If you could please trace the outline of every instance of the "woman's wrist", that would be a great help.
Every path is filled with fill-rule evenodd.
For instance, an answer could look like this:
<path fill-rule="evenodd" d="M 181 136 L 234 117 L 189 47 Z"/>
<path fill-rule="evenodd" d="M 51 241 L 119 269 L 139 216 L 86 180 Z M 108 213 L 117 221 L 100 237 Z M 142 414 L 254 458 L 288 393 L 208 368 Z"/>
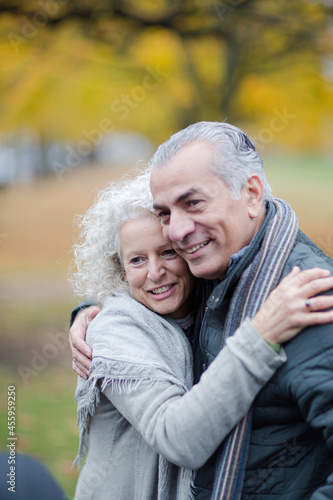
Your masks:
<path fill-rule="evenodd" d="M 273 343 L 269 341 L 266 339 L 264 339 L 267 344 L 277 353 L 279 353 L 281 349 L 281 345 L 279 344 Z"/>
<path fill-rule="evenodd" d="M 280 348 L 281 347 L 276 334 L 274 334 L 273 330 L 260 314 L 260 310 L 251 321 L 253 325 L 259 334 L 272 348 L 275 352 L 279 352 Z"/>

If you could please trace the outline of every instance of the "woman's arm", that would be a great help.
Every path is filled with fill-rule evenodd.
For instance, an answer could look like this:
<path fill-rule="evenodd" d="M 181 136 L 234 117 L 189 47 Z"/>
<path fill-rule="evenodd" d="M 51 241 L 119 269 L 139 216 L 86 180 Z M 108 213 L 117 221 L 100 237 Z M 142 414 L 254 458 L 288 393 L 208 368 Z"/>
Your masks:
<path fill-rule="evenodd" d="M 246 319 L 231 338 L 227 340 L 226 346 L 203 374 L 199 382 L 187 392 L 180 386 L 164 381 L 144 381 L 127 395 L 109 385 L 104 390 L 105 394 L 124 416 L 143 436 L 149 445 L 172 462 L 184 467 L 196 469 L 206 462 L 229 432 L 247 412 L 257 394 L 278 368 L 286 359 L 283 349 L 278 355 L 264 339 L 275 343 L 291 339 L 303 328 L 309 325 L 333 321 L 333 311 L 318 312 L 333 306 L 333 296 L 312 297 L 333 287 L 333 278 L 327 278 L 327 271 L 314 269 L 301 272 L 296 267 L 270 295 L 262 308 L 252 321 Z M 311 296 L 310 309 L 304 302 Z M 262 331 L 260 336 L 257 331 L 254 324 Z"/>
<path fill-rule="evenodd" d="M 226 346 L 203 374 L 199 382 L 187 392 L 180 386 L 164 381 L 144 381 L 128 394 L 118 385 L 108 385 L 103 392 L 125 418 L 137 429 L 152 448 L 172 462 L 186 468 L 197 469 L 209 458 L 221 442 L 240 419 L 245 415 L 258 392 L 286 359 L 284 353 L 276 354 L 266 342 L 261 338 L 252 325 L 251 321 L 247 319 L 227 342 Z"/>
<path fill-rule="evenodd" d="M 330 306 L 319 302 L 322 298 L 318 297 L 311 303 L 311 310 L 304 307 L 305 300 L 329 289 L 327 282 L 320 279 L 328 276 L 330 272 L 318 268 L 301 271 L 296 266 L 281 282 L 278 287 L 274 290 L 253 320 L 257 331 L 270 342 L 280 344 L 285 342 L 294 336 L 305 326 L 327 322 L 327 314 L 320 312 L 314 313 Z M 91 349 L 85 341 L 86 332 L 90 322 L 98 313 L 100 309 L 96 306 L 81 309 L 70 328 L 69 339 L 72 355 L 72 361 L 73 370 L 81 377 L 87 379 L 91 365 Z M 298 281 L 296 285 L 300 301 L 296 304 L 294 300 L 286 301 L 288 293 L 292 300 L 295 289 L 295 276 Z M 284 302 L 285 307 L 289 306 L 289 310 L 284 309 L 282 305 L 278 308 L 280 301 Z M 297 325 L 293 328 L 289 328 L 292 321 Z M 285 295 L 280 295 L 283 290 Z M 272 309 L 276 314 L 271 314 Z M 311 315 L 307 314 L 311 311 Z"/>

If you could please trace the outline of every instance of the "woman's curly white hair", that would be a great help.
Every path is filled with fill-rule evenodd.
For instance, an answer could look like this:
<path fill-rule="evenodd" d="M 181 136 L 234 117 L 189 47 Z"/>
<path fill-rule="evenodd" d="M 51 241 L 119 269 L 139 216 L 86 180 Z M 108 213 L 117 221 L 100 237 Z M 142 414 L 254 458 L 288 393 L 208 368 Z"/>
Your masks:
<path fill-rule="evenodd" d="M 100 192 L 92 205 L 85 214 L 77 217 L 76 224 L 79 230 L 79 236 L 73 247 L 75 269 L 70 272 L 69 279 L 75 293 L 81 297 L 87 297 L 95 299 L 101 305 L 107 296 L 119 291 L 129 291 L 128 285 L 124 280 L 124 272 L 120 250 L 119 230 L 126 221 L 151 216 L 153 209 L 153 201 L 149 186 L 150 174 L 150 168 L 140 172 L 135 178 L 131 178 L 129 173 L 116 182 L 111 182 Z"/>

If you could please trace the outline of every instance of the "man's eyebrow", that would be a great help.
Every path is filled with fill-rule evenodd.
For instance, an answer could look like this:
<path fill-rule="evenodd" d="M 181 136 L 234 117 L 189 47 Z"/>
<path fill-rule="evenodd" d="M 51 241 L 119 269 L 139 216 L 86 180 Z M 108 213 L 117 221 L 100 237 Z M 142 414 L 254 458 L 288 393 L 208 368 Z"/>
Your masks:
<path fill-rule="evenodd" d="M 165 211 L 166 207 L 163 206 L 155 203 L 153 203 L 153 206 L 154 210 L 162 210 L 164 209 Z"/>
<path fill-rule="evenodd" d="M 196 188 L 192 188 L 187 191 L 179 196 L 178 197 L 176 200 L 176 203 L 182 202 L 183 201 L 188 197 L 194 194 L 198 194 L 201 191 Z M 156 210 L 160 210 L 165 209 L 167 208 L 163 206 L 156 203 L 153 203 L 153 208 Z"/>
<path fill-rule="evenodd" d="M 176 202 L 180 202 L 185 200 L 187 197 L 200 192 L 199 190 L 195 188 L 191 188 L 186 192 L 182 194 L 177 198 Z"/>

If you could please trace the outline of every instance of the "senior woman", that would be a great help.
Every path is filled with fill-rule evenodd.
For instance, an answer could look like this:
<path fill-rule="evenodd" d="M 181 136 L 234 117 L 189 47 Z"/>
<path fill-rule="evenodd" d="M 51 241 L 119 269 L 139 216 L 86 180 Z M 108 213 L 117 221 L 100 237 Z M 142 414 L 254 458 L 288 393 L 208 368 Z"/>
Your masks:
<path fill-rule="evenodd" d="M 210 283 L 194 279 L 186 264 L 164 237 L 159 223 L 151 211 L 152 202 L 148 194 L 149 173 L 130 180 L 108 185 L 80 222 L 81 240 L 74 246 L 77 271 L 71 276 L 75 291 L 80 295 L 93 297 L 104 307 L 88 328 L 87 341 L 94 351 L 89 380 L 79 377 L 76 392 L 80 429 L 79 464 L 88 450 L 85 463 L 80 474 L 75 495 L 75 500 L 168 500 L 193 498 L 193 473 L 210 457 L 227 434 L 246 413 L 257 393 L 285 360 L 284 351 L 276 352 L 265 339 L 278 343 L 288 340 L 299 331 L 300 315 L 304 302 L 311 294 L 311 280 L 326 275 L 319 269 L 304 275 L 296 269 L 280 284 L 254 318 L 245 320 L 201 378 L 199 383 L 193 386 L 193 363 L 191 343 L 195 326 L 195 316 L 210 289 Z M 285 295 L 286 281 L 293 290 L 294 313 L 290 314 L 288 326 L 279 320 L 290 311 L 290 298 Z M 329 280 L 321 280 L 323 291 L 333 285 Z M 311 315 L 305 314 L 301 319 L 303 327 Z M 321 322 L 328 319 L 327 313 L 321 312 Z"/>

